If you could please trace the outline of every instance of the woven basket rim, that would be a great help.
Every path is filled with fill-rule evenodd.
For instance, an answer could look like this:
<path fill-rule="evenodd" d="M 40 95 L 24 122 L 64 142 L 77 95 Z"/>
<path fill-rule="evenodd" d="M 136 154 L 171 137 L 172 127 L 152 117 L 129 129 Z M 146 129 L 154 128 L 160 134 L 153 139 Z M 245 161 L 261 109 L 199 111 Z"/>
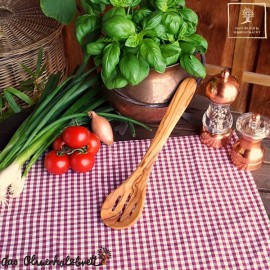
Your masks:
<path fill-rule="evenodd" d="M 60 26 L 53 31 L 53 32 L 41 39 L 33 43 L 16 50 L 12 50 L 8 52 L 6 52 L 0 53 L 0 61 L 2 57 L 3 58 L 11 56 L 16 56 L 16 54 L 23 54 L 30 51 L 34 50 L 38 48 L 44 47 L 49 41 L 53 40 L 55 36 L 59 35 L 61 33 L 64 26 L 62 25 L 58 25 Z"/>

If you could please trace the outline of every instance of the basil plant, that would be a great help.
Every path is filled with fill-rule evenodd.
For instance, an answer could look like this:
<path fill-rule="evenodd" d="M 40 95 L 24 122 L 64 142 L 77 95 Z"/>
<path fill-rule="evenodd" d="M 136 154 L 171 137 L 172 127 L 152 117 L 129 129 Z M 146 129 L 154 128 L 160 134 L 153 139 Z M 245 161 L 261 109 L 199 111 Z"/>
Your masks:
<path fill-rule="evenodd" d="M 168 66 L 178 64 L 191 75 L 197 77 L 206 77 L 205 67 L 195 55 L 196 53 L 205 54 L 209 43 L 200 35 L 195 33 L 198 22 L 198 17 L 196 13 L 185 5 L 185 0 L 134 0 L 103 0 L 99 1 L 95 0 L 83 0 L 81 3 L 85 13 L 76 19 L 76 37 L 88 57 L 92 57 L 96 66 L 101 67 L 101 77 L 107 89 L 121 88 L 129 84 L 136 85 L 145 79 L 148 75 L 150 69 L 153 69 L 162 74 Z"/>

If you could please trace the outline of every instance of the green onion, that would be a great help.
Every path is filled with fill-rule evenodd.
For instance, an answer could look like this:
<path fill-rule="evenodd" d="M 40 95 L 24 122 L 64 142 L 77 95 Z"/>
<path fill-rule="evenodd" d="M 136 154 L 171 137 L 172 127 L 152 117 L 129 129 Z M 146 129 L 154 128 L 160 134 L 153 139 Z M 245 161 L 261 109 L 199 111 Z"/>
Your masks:
<path fill-rule="evenodd" d="M 31 114 L 20 126 L 14 134 L 6 146 L 0 154 L 0 203 L 4 200 L 7 192 L 14 197 L 19 196 L 23 189 L 27 175 L 32 166 L 47 149 L 64 128 L 71 125 L 77 124 L 90 126 L 91 119 L 88 117 L 87 112 L 94 110 L 100 115 L 110 120 L 124 121 L 130 123 L 140 125 L 147 128 L 147 126 L 135 120 L 113 113 L 113 109 L 106 101 L 105 97 L 101 95 L 100 86 L 101 88 L 101 81 L 100 76 L 96 74 L 95 68 L 83 73 L 84 62 L 75 75 L 71 76 L 58 86 L 56 86 L 60 76 L 55 75 L 49 80 L 41 97 L 34 108 Z M 56 88 L 50 89 L 51 85 Z"/>

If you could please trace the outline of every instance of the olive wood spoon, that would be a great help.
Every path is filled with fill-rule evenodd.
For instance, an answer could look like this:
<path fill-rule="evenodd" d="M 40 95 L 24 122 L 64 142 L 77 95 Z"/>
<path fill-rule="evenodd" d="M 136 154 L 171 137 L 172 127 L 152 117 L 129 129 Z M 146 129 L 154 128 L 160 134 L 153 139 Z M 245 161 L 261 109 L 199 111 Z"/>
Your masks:
<path fill-rule="evenodd" d="M 179 86 L 162 120 L 150 145 L 142 160 L 134 172 L 119 186 L 108 195 L 101 208 L 101 219 L 107 226 L 116 229 L 124 229 L 134 224 L 139 218 L 142 212 L 146 195 L 146 188 L 151 169 L 158 155 L 165 144 L 175 126 L 184 112 L 191 100 L 196 90 L 197 85 L 195 79 L 191 78 L 187 78 Z"/>

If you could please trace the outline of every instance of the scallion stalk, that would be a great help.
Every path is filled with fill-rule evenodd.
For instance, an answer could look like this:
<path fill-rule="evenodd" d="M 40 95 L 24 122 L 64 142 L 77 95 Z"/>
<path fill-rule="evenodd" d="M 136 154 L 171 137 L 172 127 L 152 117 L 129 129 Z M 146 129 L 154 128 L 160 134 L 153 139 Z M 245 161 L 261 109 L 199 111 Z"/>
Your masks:
<path fill-rule="evenodd" d="M 14 134 L 7 145 L 0 154 L 0 204 L 4 199 L 5 195 L 8 191 L 14 197 L 18 196 L 22 192 L 27 175 L 32 166 L 42 154 L 46 151 L 53 141 L 62 131 L 67 126 L 74 124 L 86 125 L 90 126 L 90 119 L 86 112 L 95 110 L 98 114 L 111 120 L 123 121 L 139 125 L 148 128 L 147 126 L 133 119 L 112 113 L 113 109 L 106 101 L 105 97 L 101 95 L 100 88 L 100 76 L 95 73 L 95 68 L 88 71 L 82 74 L 86 64 L 82 64 L 77 73 L 52 90 L 48 89 L 36 106 L 31 114 L 21 125 Z M 25 164 L 25 168 L 22 175 L 22 169 Z"/>

